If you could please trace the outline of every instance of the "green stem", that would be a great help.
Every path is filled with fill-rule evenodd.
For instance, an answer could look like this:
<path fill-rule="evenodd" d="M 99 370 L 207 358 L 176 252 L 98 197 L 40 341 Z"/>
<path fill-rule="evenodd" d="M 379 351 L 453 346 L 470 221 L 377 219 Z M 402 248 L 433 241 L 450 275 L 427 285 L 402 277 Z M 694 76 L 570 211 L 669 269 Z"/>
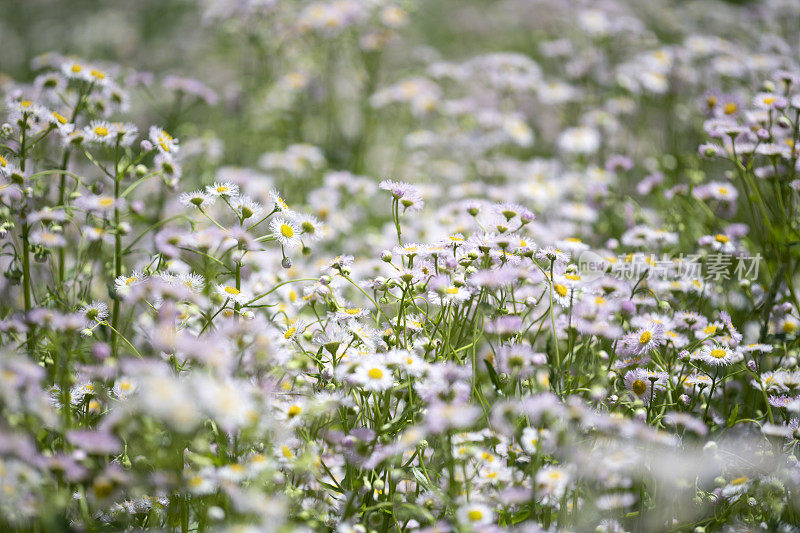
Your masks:
<path fill-rule="evenodd" d="M 114 168 L 115 172 L 114 181 L 114 195 L 115 199 L 114 218 L 115 235 L 114 274 L 115 279 L 122 275 L 122 248 L 120 228 L 120 214 L 118 205 L 120 180 L 119 171 L 119 138 L 115 147 L 115 159 Z M 120 299 L 118 294 L 115 294 L 113 307 L 111 329 L 114 334 L 111 338 L 111 349 L 113 357 L 116 358 L 118 351 L 119 326 L 120 306 Z"/>

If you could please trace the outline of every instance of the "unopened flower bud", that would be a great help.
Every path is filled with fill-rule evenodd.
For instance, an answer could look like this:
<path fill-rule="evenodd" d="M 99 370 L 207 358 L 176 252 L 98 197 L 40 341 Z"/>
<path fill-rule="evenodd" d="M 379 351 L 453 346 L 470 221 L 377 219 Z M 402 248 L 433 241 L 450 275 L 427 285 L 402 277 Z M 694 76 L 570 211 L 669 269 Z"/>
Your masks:
<path fill-rule="evenodd" d="M 288 269 L 292 267 L 292 260 L 288 257 L 284 257 L 282 260 L 281 264 L 283 268 Z"/>

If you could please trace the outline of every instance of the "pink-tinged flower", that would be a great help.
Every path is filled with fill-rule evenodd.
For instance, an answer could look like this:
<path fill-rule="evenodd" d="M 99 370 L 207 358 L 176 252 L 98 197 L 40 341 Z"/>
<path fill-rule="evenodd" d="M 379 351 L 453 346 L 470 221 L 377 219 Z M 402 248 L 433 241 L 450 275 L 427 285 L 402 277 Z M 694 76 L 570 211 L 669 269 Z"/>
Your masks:
<path fill-rule="evenodd" d="M 651 322 L 648 326 L 628 333 L 623 337 L 621 343 L 626 354 L 639 356 L 648 354 L 653 350 L 658 348 L 666 342 L 663 324 L 656 322 Z"/>
<path fill-rule="evenodd" d="M 91 454 L 104 455 L 110 455 L 115 454 L 122 449 L 122 444 L 118 437 L 110 433 L 104 431 L 86 430 L 72 430 L 66 433 L 67 440 L 73 445 Z"/>

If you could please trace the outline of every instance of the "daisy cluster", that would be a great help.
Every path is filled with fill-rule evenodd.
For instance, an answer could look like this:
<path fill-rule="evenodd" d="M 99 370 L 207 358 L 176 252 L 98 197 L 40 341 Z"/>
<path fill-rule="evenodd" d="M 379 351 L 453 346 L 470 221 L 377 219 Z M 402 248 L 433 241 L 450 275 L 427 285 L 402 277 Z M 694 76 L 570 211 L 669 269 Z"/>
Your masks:
<path fill-rule="evenodd" d="M 796 59 L 800 6 L 780 0 L 742 7 L 728 3 L 530 0 L 459 2 L 211 0 L 178 8 L 209 37 L 200 57 L 175 57 L 176 71 L 194 69 L 203 80 L 48 53 L 32 59 L 28 79 L 0 78 L 0 266 L 0 528 L 4 531 L 412 531 L 794 531 L 800 523 L 800 302 L 796 288 L 800 263 L 800 65 Z"/>

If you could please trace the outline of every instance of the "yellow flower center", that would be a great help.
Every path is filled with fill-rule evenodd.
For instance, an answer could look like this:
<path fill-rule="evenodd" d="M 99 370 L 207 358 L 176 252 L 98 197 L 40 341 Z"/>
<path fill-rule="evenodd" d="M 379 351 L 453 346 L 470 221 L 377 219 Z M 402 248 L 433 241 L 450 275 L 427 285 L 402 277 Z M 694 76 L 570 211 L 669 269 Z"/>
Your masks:
<path fill-rule="evenodd" d="M 634 393 L 639 396 L 643 395 L 647 391 L 647 386 L 645 382 L 640 379 L 636 379 L 632 384 L 631 388 Z"/>
<path fill-rule="evenodd" d="M 561 297 L 565 297 L 568 293 L 568 288 L 565 286 L 561 284 L 554 284 L 554 289 Z"/>
<path fill-rule="evenodd" d="M 108 207 L 114 204 L 114 199 L 110 197 L 102 197 L 98 199 L 98 204 L 102 207 Z"/>
<path fill-rule="evenodd" d="M 8 162 L 4 157 L 0 156 L 0 166 L 4 167 L 7 166 Z"/>
<path fill-rule="evenodd" d="M 717 348 L 710 351 L 710 355 L 715 358 L 717 359 L 721 359 L 725 357 L 727 355 L 725 350 Z"/>
<path fill-rule="evenodd" d="M 240 294 L 240 290 L 234 287 L 229 286 L 225 286 L 224 291 L 229 294 L 236 295 Z"/>
<path fill-rule="evenodd" d="M 777 99 L 773 96 L 768 96 L 763 99 L 763 102 L 768 105 L 769 105 L 773 104 L 776 100 Z"/>
<path fill-rule="evenodd" d="M 282 453 L 285 458 L 289 459 L 293 458 L 293 454 L 289 447 L 285 445 L 282 445 L 281 449 Z"/>
<path fill-rule="evenodd" d="M 727 187 L 719 187 L 718 192 L 724 195 L 729 193 L 727 192 L 729 192 Z"/>
<path fill-rule="evenodd" d="M 350 315 L 356 315 L 360 312 L 360 308 L 349 308 L 351 309 L 347 309 L 345 312 Z"/>
<path fill-rule="evenodd" d="M 31 101 L 23 100 L 25 101 L 20 101 L 21 108 L 22 107 L 28 109 L 32 104 L 32 102 Z"/>
<path fill-rule="evenodd" d="M 574 281 L 578 281 L 581 279 L 580 275 L 574 274 L 565 274 L 565 278 Z"/>
<path fill-rule="evenodd" d="M 125 281 L 126 285 L 130 285 L 135 282 L 138 281 L 138 278 L 134 276 L 130 277 L 127 277 Z"/>
<path fill-rule="evenodd" d="M 713 325 L 710 325 L 705 328 L 704 328 L 703 332 L 707 335 L 711 335 L 715 334 L 717 330 L 717 326 Z"/>
<path fill-rule="evenodd" d="M 732 102 L 727 102 L 724 107 L 723 110 L 726 115 L 730 115 L 735 113 L 736 112 L 738 108 L 736 104 Z"/>
<path fill-rule="evenodd" d="M 74 73 L 82 72 L 83 68 L 81 65 L 78 64 L 74 64 L 71 67 L 71 71 Z"/>
<path fill-rule="evenodd" d="M 287 329 L 287 330 L 284 334 L 284 338 L 287 339 L 291 338 L 294 334 L 296 330 L 296 328 L 295 327 L 291 327 Z"/>
<path fill-rule="evenodd" d="M 302 408 L 296 405 L 292 405 L 288 410 L 288 414 L 290 417 L 294 417 L 298 415 L 302 412 Z"/>
<path fill-rule="evenodd" d="M 731 485 L 737 486 L 743 484 L 749 480 L 746 476 L 742 476 L 731 480 Z"/>
<path fill-rule="evenodd" d="M 453 295 L 458 294 L 458 288 L 456 287 L 449 287 L 445 289 L 445 293 L 451 295 Z"/>
<path fill-rule="evenodd" d="M 287 238 L 290 238 L 294 236 L 294 230 L 290 225 L 286 224 L 282 224 L 280 228 L 280 231 L 283 236 Z"/>
<path fill-rule="evenodd" d="M 66 124 L 68 120 L 68 119 L 59 113 L 57 112 L 53 112 L 52 115 L 60 124 Z"/>
<path fill-rule="evenodd" d="M 109 132 L 107 128 L 103 126 L 98 126 L 94 128 L 94 130 L 95 134 L 102 137 L 107 136 Z"/>
<path fill-rule="evenodd" d="M 105 79 L 105 75 L 102 71 L 95 69 L 90 69 L 90 74 L 97 79 L 101 80 Z"/>
<path fill-rule="evenodd" d="M 645 331 L 640 335 L 639 339 L 639 343 L 641 344 L 645 344 L 649 342 L 650 341 L 652 337 L 652 333 L 649 331 Z"/>
<path fill-rule="evenodd" d="M 472 509 L 474 510 L 469 511 L 467 515 L 469 520 L 475 522 L 481 520 L 483 517 L 483 512 L 477 509 Z"/>
<path fill-rule="evenodd" d="M 725 235 L 721 234 L 717 234 L 716 236 L 715 234 L 715 240 L 720 243 L 725 243 L 729 242 L 730 239 Z"/>
<path fill-rule="evenodd" d="M 161 147 L 165 152 L 169 152 L 170 148 L 169 143 L 174 139 L 167 133 L 162 131 L 161 135 L 159 137 L 159 143 Z"/>
<path fill-rule="evenodd" d="M 368 376 L 372 379 L 379 380 L 377 379 L 382 379 L 384 374 L 382 370 L 378 368 L 371 368 L 368 372 Z"/>

